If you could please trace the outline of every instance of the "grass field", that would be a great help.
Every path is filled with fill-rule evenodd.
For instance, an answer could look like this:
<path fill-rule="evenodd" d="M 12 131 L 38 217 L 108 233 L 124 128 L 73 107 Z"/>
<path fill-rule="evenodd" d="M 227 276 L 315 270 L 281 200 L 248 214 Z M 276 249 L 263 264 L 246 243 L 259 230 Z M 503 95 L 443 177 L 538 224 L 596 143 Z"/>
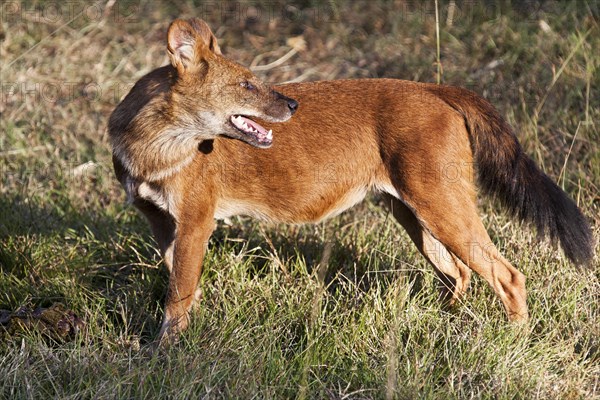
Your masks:
<path fill-rule="evenodd" d="M 0 398 L 292 398 L 313 399 L 413 398 L 576 399 L 600 398 L 600 273 L 598 255 L 589 268 L 575 268 L 550 243 L 536 241 L 536 232 L 510 219 L 492 200 L 481 200 L 481 214 L 495 244 L 528 278 L 530 326 L 520 331 L 508 324 L 499 301 L 484 281 L 475 277 L 468 295 L 458 307 L 448 311 L 437 302 L 436 276 L 376 196 L 336 218 L 315 226 L 293 226 L 259 223 L 244 217 L 220 223 L 209 245 L 202 282 L 203 300 L 179 344 L 152 353 L 154 335 L 158 332 L 168 276 L 145 221 L 127 202 L 113 174 L 106 125 L 111 111 L 139 77 L 167 62 L 164 39 L 169 22 L 177 16 L 205 18 L 213 28 L 226 55 L 254 69 L 259 76 L 271 82 L 368 77 L 389 77 L 466 86 L 489 99 L 513 125 L 527 153 L 574 198 L 591 221 L 596 239 L 600 234 L 600 9 L 596 1 L 459 2 L 439 1 L 440 70 L 436 61 L 437 43 L 434 1 L 302 1 L 202 2 L 105 1 L 75 2 L 9 1 L 1 3 L 0 48 L 0 309 L 47 307 L 60 301 L 85 322 L 85 328 L 73 340 L 55 341 L 35 329 L 0 334 Z"/>

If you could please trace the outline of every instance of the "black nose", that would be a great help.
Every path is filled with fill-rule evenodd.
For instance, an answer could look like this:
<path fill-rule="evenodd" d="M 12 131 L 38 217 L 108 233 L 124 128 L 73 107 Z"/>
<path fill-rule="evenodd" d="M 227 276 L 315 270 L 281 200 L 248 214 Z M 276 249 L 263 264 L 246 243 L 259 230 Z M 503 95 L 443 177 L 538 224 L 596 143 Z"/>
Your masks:
<path fill-rule="evenodd" d="M 277 99 L 281 99 L 286 101 L 289 109 L 290 109 L 292 115 L 293 114 L 297 111 L 298 106 L 298 102 L 297 101 L 282 94 L 278 92 L 274 91 L 274 95 L 275 95 Z"/>
<path fill-rule="evenodd" d="M 293 114 L 297 111 L 298 107 L 298 103 L 296 100 L 289 98 L 287 99 L 289 110 L 290 108 L 291 114 Z"/>

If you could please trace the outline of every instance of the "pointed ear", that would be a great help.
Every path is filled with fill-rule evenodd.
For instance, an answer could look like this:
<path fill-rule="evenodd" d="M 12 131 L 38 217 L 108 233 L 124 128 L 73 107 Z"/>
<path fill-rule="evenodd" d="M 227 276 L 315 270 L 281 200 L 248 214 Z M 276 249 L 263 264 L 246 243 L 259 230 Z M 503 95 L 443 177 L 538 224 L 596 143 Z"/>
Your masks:
<path fill-rule="evenodd" d="M 185 20 L 177 19 L 170 25 L 167 36 L 167 40 L 168 44 L 167 48 L 172 65 L 181 73 L 201 63 L 212 54 L 221 54 L 217 41 L 207 24 L 202 20 L 194 18 L 190 20 Z"/>
<path fill-rule="evenodd" d="M 193 18 L 188 21 L 197 34 L 203 41 L 208 48 L 214 53 L 218 55 L 222 54 L 216 38 L 212 32 L 210 28 L 206 22 L 198 18 Z"/>

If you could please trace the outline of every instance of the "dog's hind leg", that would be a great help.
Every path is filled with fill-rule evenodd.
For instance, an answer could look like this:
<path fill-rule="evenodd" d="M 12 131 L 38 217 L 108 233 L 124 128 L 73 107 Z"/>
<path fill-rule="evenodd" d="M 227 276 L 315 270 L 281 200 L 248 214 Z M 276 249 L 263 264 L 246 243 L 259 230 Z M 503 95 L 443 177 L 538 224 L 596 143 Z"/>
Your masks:
<path fill-rule="evenodd" d="M 414 214 L 406 205 L 396 198 L 385 193 L 384 200 L 386 205 L 390 210 L 395 218 L 404 228 L 421 253 L 429 262 L 434 268 L 440 280 L 439 282 L 440 296 L 443 302 L 447 302 L 452 305 L 463 297 L 468 288 L 470 281 L 471 273 L 470 269 L 427 230 L 423 228 Z"/>
<path fill-rule="evenodd" d="M 397 196 L 411 211 L 425 234 L 421 233 L 425 255 L 444 272 L 455 276 L 459 275 L 464 264 L 488 282 L 505 307 L 509 319 L 522 322 L 528 318 L 526 299 L 525 276 L 500 255 L 492 242 L 478 214 L 475 180 L 476 173 L 471 140 L 463 116 L 452 109 L 446 109 L 442 103 L 435 117 L 416 125 L 410 130 L 382 137 L 381 153 L 387 177 Z M 443 257 L 442 247 L 447 250 L 451 257 Z M 392 133 L 393 127 L 385 126 Z"/>
<path fill-rule="evenodd" d="M 508 262 L 499 252 L 491 240 L 478 214 L 475 200 L 469 196 L 458 186 L 453 189 L 447 186 L 443 188 L 430 188 L 421 192 L 406 192 L 401 194 L 408 204 L 420 204 L 414 214 L 422 227 L 429 232 L 430 236 L 440 243 L 461 262 L 477 273 L 488 282 L 502 302 L 511 321 L 526 321 L 528 317 L 526 299 L 525 276 Z"/>

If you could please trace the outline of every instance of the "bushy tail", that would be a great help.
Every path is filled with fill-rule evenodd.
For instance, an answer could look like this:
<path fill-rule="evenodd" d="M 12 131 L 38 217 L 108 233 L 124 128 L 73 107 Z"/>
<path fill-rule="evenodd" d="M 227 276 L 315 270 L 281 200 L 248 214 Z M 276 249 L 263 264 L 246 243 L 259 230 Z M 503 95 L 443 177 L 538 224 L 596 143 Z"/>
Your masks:
<path fill-rule="evenodd" d="M 533 223 L 541 236 L 549 236 L 554 242 L 558 239 L 565 254 L 575 264 L 588 264 L 593 256 L 593 238 L 591 229 L 585 217 L 568 195 L 537 167 L 533 161 L 525 154 L 512 130 L 490 103 L 474 93 L 464 89 L 445 86 L 431 86 L 430 90 L 440 97 L 448 104 L 463 114 L 468 128 L 478 172 L 478 183 L 486 193 L 496 196 L 510 212 L 521 220 Z"/>

